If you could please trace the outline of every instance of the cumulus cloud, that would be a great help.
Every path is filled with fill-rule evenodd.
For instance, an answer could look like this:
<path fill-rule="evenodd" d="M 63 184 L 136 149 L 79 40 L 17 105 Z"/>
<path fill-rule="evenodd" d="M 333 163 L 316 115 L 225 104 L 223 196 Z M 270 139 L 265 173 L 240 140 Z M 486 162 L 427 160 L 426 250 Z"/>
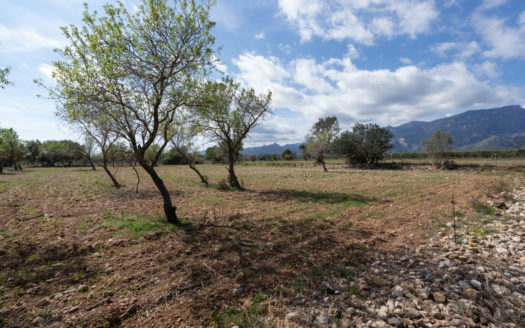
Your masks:
<path fill-rule="evenodd" d="M 513 99 L 518 100 L 518 90 L 501 86 L 495 86 L 478 79 L 465 63 L 460 61 L 440 65 L 427 69 L 423 69 L 410 65 L 400 67 L 395 70 L 382 69 L 374 70 L 360 69 L 353 64 L 350 58 L 334 58 L 321 62 L 308 58 L 299 58 L 285 64 L 273 57 L 266 57 L 252 53 L 246 53 L 239 56 L 234 62 L 240 72 L 239 77 L 244 83 L 260 92 L 273 91 L 273 108 L 286 108 L 296 112 L 299 118 L 305 118 L 300 123 L 293 121 L 298 138 L 304 135 L 309 127 L 321 116 L 336 115 L 344 125 L 348 126 L 357 121 L 366 122 L 376 122 L 382 125 L 400 123 L 416 119 L 422 119 L 460 109 L 501 104 Z"/>
<path fill-rule="evenodd" d="M 62 42 L 52 38 L 44 36 L 32 29 L 28 28 L 9 28 L 0 24 L 0 52 L 29 52 L 44 48 L 57 48 L 62 46 Z"/>
<path fill-rule="evenodd" d="M 488 17 L 481 13 L 475 13 L 473 19 L 474 25 L 476 29 L 490 49 L 484 53 L 485 56 L 491 58 L 501 58 L 505 59 L 514 58 L 525 58 L 525 10 L 520 16 L 514 25 L 508 24 L 504 18 L 494 17 Z"/>
<path fill-rule="evenodd" d="M 438 17 L 438 12 L 435 7 L 433 0 L 362 0 L 358 1 L 336 0 L 279 0 L 278 4 L 282 15 L 297 28 L 302 41 L 309 41 L 315 36 L 331 40 L 349 40 L 368 45 L 373 44 L 376 37 L 384 37 L 389 38 L 396 35 L 408 35 L 414 39 L 417 35 L 428 31 L 431 25 Z"/>

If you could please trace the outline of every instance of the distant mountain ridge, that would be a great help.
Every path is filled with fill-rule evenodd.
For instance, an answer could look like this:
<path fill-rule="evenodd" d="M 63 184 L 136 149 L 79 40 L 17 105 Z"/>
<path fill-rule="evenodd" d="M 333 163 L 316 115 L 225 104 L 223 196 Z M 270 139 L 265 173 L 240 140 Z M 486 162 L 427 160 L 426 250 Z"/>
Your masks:
<path fill-rule="evenodd" d="M 525 109 L 518 105 L 512 105 L 498 108 L 475 110 L 470 110 L 459 114 L 429 122 L 419 121 L 412 121 L 396 127 L 387 127 L 394 135 L 394 145 L 393 152 L 421 152 L 421 140 L 430 139 L 434 132 L 441 129 L 452 136 L 455 150 L 495 150 L 516 148 L 516 143 L 525 141 Z M 273 154 L 282 154 L 287 148 L 298 154 L 300 143 L 281 145 L 275 143 L 267 145 L 242 149 L 242 153 L 248 155 Z"/>
<path fill-rule="evenodd" d="M 299 152 L 299 147 L 302 143 L 288 144 L 282 146 L 276 143 L 272 143 L 274 144 L 265 145 L 258 147 L 254 147 L 244 148 L 241 152 L 242 154 L 247 155 L 273 154 L 282 154 L 286 149 L 290 149 L 292 152 L 297 153 Z"/>
<path fill-rule="evenodd" d="M 525 109 L 518 105 L 514 105 L 497 108 L 477 110 L 472 110 L 445 118 L 435 120 L 430 122 L 414 121 L 395 127 L 387 127 L 394 135 L 394 152 L 415 152 L 422 151 L 421 146 L 421 140 L 429 139 L 434 132 L 441 129 L 451 135 L 456 150 L 480 150 L 484 149 L 491 150 L 516 148 L 516 142 L 522 140 L 525 135 Z"/>

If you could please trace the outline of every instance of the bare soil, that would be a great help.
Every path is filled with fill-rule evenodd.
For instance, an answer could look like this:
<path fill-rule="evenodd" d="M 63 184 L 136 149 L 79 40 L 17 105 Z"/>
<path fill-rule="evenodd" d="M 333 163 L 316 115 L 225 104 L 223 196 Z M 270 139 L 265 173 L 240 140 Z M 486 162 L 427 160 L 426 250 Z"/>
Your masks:
<path fill-rule="evenodd" d="M 394 252 L 400 247 L 415 247 L 426 241 L 439 227 L 452 220 L 450 200 L 454 197 L 457 210 L 465 214 L 472 211 L 468 204 L 471 199 L 482 199 L 492 184 L 510 177 L 499 173 L 470 171 L 400 170 L 360 170 L 333 166 L 328 174 L 316 167 L 279 167 L 239 166 L 237 171 L 247 191 L 219 191 L 216 185 L 227 173 L 223 165 L 205 165 L 200 168 L 211 180 L 210 188 L 200 184 L 198 176 L 187 167 L 166 166 L 157 169 L 170 191 L 184 225 L 174 228 L 162 219 L 162 199 L 153 184 L 142 171 L 139 193 L 135 193 L 136 176 L 131 168 L 120 168 L 117 177 L 126 186 L 120 190 L 114 189 L 102 170 L 92 171 L 86 168 L 33 168 L 0 176 L 0 327 L 44 326 L 49 327 L 191 327 L 228 325 L 222 317 L 242 312 L 249 302 L 262 293 L 273 302 L 290 291 L 290 285 L 312 276 L 355 271 L 368 264 L 377 252 Z M 270 301 L 261 315 L 272 317 Z"/>

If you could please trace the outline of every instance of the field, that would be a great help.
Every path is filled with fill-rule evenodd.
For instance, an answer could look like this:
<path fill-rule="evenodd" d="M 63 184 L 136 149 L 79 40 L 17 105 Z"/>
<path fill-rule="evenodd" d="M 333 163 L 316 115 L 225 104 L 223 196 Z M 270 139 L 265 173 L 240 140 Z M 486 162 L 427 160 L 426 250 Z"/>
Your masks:
<path fill-rule="evenodd" d="M 186 166 L 163 166 L 158 169 L 172 195 L 183 224 L 176 228 L 163 220 L 161 198 L 148 177 L 143 174 L 136 194 L 136 177 L 132 168 L 120 168 L 117 175 L 126 187 L 117 191 L 113 188 L 102 170 L 92 171 L 86 168 L 29 168 L 21 172 L 8 171 L 0 177 L 0 327 L 47 326 L 123 327 L 214 326 L 262 326 L 264 320 L 270 327 L 286 315 L 280 309 L 282 299 L 302 292 L 332 275 L 352 277 L 352 272 L 366 269 L 372 255 L 379 252 L 394 252 L 401 247 L 416 247 L 422 244 L 440 228 L 452 220 L 450 200 L 456 200 L 456 216 L 467 218 L 476 215 L 472 204 L 484 202 L 490 193 L 504 191 L 502 186 L 521 184 L 521 172 L 503 170 L 476 170 L 438 171 L 427 168 L 408 170 L 357 170 L 332 162 L 329 173 L 323 173 L 320 167 L 302 166 L 303 162 L 294 162 L 298 165 L 276 166 L 260 163 L 238 166 L 238 174 L 247 191 L 221 191 L 216 185 L 227 173 L 223 165 L 201 165 L 202 170 L 212 183 L 208 188 L 200 184 L 197 176 Z"/>

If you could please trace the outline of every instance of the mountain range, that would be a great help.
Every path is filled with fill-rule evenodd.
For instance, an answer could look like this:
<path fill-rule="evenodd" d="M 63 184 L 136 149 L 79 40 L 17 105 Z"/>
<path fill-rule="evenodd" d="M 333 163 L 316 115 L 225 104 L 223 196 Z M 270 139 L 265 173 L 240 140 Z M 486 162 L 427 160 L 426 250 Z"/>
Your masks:
<path fill-rule="evenodd" d="M 525 140 L 525 109 L 518 105 L 512 105 L 498 108 L 475 110 L 468 111 L 455 115 L 429 122 L 419 121 L 412 121 L 396 127 L 387 127 L 394 135 L 394 145 L 393 152 L 421 152 L 421 140 L 430 139 L 434 132 L 441 129 L 451 135 L 456 150 L 492 150 L 516 148 L 516 145 Z M 281 145 L 275 143 L 258 147 L 245 148 L 242 153 L 248 155 L 271 154 L 280 154 L 287 149 L 297 153 L 301 143 Z"/>

